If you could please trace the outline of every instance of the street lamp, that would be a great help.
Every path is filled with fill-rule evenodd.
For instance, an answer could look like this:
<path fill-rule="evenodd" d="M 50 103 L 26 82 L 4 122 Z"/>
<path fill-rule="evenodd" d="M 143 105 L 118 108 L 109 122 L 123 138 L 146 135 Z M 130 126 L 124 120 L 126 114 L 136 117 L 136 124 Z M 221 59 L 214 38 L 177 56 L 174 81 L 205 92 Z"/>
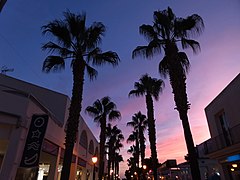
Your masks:
<path fill-rule="evenodd" d="M 98 159 L 97 156 L 93 156 L 92 158 L 93 166 L 94 164 L 93 171 L 93 180 L 95 180 L 95 165 Z"/>

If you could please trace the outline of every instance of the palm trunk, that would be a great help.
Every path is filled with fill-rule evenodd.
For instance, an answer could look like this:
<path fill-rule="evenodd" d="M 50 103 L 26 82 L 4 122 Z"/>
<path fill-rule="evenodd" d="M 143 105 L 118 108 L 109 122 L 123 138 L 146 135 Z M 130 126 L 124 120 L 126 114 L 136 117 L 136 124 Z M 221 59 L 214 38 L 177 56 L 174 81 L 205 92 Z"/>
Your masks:
<path fill-rule="evenodd" d="M 109 148 L 109 153 L 108 168 L 108 180 L 112 179 L 111 178 L 111 171 L 110 173 L 111 169 L 113 169 L 112 162 L 114 158 L 112 157 L 113 155 L 113 146 L 112 139 L 110 139 Z"/>
<path fill-rule="evenodd" d="M 139 135 L 140 137 L 140 147 L 141 161 L 142 168 L 141 172 L 141 176 L 144 177 L 144 173 L 143 166 L 145 163 L 144 161 L 145 157 L 145 150 L 144 135 L 142 130 L 141 130 Z"/>
<path fill-rule="evenodd" d="M 136 143 L 136 161 L 137 167 L 136 168 L 137 172 L 136 170 L 137 174 L 139 180 L 140 178 L 139 163 L 139 158 L 140 154 L 139 145 L 138 133 L 137 132 Z"/>
<path fill-rule="evenodd" d="M 100 140 L 100 151 L 99 170 L 98 179 L 101 180 L 102 180 L 104 173 L 104 160 L 105 148 L 106 134 L 105 130 L 106 132 L 106 118 L 102 118 L 104 119 L 103 121 L 105 122 L 101 122 L 101 123 L 100 127 L 101 125 Z"/>
<path fill-rule="evenodd" d="M 142 167 L 144 165 L 145 153 L 145 149 L 144 136 L 143 131 L 140 131 L 140 135 L 139 133 L 140 137 L 140 147 L 141 151 L 140 149 L 141 157 L 141 161 Z"/>
<path fill-rule="evenodd" d="M 201 180 L 198 161 L 196 152 L 189 123 L 187 113 L 190 105 L 188 101 L 186 90 L 186 77 L 181 66 L 180 62 L 172 57 L 171 60 L 171 65 L 169 69 L 170 82 L 172 87 L 174 96 L 174 100 L 176 104 L 176 109 L 178 110 L 181 121 L 182 119 L 182 124 L 184 132 L 185 139 L 189 156 L 190 167 L 191 169 L 192 179 L 197 180 Z M 176 48 L 172 48 L 172 49 L 174 53 L 170 53 L 176 57 L 176 55 L 178 51 Z"/>
<path fill-rule="evenodd" d="M 82 99 L 83 88 L 84 78 L 84 70 L 85 68 L 84 61 L 80 60 L 75 60 L 73 66 L 73 83 L 72 96 L 69 111 L 69 116 L 67 122 L 67 127 L 65 141 L 65 150 L 64 154 L 63 167 L 61 175 L 61 180 L 67 180 L 69 179 L 71 164 L 74 145 L 76 141 L 76 135 L 78 131 L 79 119 L 80 114 L 82 106 L 81 107 Z"/>
<path fill-rule="evenodd" d="M 108 166 L 108 180 L 110 180 L 110 174 L 111 164 L 110 155 L 109 153 Z"/>
<path fill-rule="evenodd" d="M 153 170 L 154 180 L 156 180 L 158 179 L 157 170 L 157 164 L 158 160 L 157 159 L 156 142 L 156 136 L 155 123 L 154 114 L 153 105 L 153 101 L 151 95 L 147 94 L 146 97 L 147 110 L 148 120 L 148 128 L 149 138 L 151 153 L 152 160 L 152 164 Z"/>

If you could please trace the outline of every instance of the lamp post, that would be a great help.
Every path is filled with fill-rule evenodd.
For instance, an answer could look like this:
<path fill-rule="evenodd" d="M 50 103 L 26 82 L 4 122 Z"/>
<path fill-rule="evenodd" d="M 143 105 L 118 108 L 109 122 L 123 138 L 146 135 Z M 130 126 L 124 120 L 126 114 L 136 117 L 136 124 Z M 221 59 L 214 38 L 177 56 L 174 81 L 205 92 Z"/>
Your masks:
<path fill-rule="evenodd" d="M 95 165 L 98 159 L 97 156 L 93 156 L 92 158 L 93 166 L 94 164 L 93 169 L 93 180 L 95 180 Z"/>
<path fill-rule="evenodd" d="M 142 166 L 143 170 L 143 179 L 145 180 L 146 178 L 146 172 L 147 166 L 145 165 Z"/>

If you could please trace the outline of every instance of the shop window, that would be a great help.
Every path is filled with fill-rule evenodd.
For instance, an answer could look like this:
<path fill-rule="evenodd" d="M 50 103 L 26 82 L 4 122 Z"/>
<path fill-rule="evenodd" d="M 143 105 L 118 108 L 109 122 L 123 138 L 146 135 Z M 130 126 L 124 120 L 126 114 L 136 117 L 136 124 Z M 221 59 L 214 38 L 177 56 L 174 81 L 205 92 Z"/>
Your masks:
<path fill-rule="evenodd" d="M 80 137 L 80 145 L 86 149 L 87 149 L 88 145 L 88 143 L 87 134 L 85 130 L 83 130 Z"/>
<path fill-rule="evenodd" d="M 94 154 L 94 147 L 93 140 L 91 140 L 89 144 L 89 146 L 88 150 L 90 154 Z"/>

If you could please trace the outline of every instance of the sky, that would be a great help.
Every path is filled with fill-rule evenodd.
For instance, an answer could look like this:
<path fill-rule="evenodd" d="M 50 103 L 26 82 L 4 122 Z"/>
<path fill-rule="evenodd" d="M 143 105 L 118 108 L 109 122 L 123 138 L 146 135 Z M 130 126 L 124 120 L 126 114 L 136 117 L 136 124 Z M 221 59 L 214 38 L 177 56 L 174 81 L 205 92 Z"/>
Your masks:
<path fill-rule="evenodd" d="M 211 137 L 210 136 L 204 109 L 240 71 L 240 0 L 228 0 L 197 1 L 189 0 L 151 0 L 147 1 L 139 0 L 123 0 L 119 1 L 101 0 L 70 0 L 66 1 L 60 0 L 42 1 L 22 0 L 14 1 L 8 0 L 0 14 L 0 67 L 5 66 L 9 68 L 14 68 L 14 72 L 9 72 L 8 75 L 67 95 L 71 97 L 72 75 L 68 64 L 65 71 L 58 73 L 43 74 L 41 70 L 43 61 L 47 54 L 41 50 L 42 44 L 48 41 L 49 37 L 42 36 L 41 26 L 46 25 L 49 21 L 63 17 L 62 12 L 69 10 L 74 13 L 86 12 L 88 26 L 95 21 L 100 21 L 106 26 L 107 30 L 101 46 L 104 51 L 111 50 L 117 52 L 121 60 L 120 65 L 114 69 L 110 66 L 95 67 L 98 71 L 98 78 L 92 82 L 86 77 L 84 86 L 83 101 L 83 110 L 81 114 L 98 139 L 99 133 L 99 128 L 88 115 L 83 112 L 85 108 L 96 100 L 108 95 L 117 105 L 117 109 L 122 113 L 122 119 L 116 123 L 123 132 L 126 140 L 132 129 L 125 124 L 131 120 L 133 114 L 140 111 L 146 115 L 145 98 L 128 98 L 129 91 L 133 89 L 135 83 L 142 75 L 146 73 L 155 78 L 162 78 L 165 82 L 165 87 L 158 102 L 154 102 L 156 125 L 157 147 L 158 158 L 161 163 L 169 159 L 177 159 L 178 164 L 184 161 L 184 157 L 187 153 L 182 127 L 177 112 L 174 108 L 173 94 L 168 79 L 163 79 L 158 73 L 158 64 L 163 55 L 157 56 L 151 60 L 147 60 L 140 57 L 132 60 L 131 55 L 134 47 L 148 44 L 138 31 L 139 26 L 143 24 L 152 24 L 153 19 L 152 15 L 155 10 L 162 10 L 171 7 L 177 17 L 186 17 L 193 14 L 198 14 L 203 18 L 205 26 L 204 33 L 195 39 L 201 44 L 201 52 L 196 55 L 190 50 L 185 50 L 191 62 L 191 69 L 187 78 L 187 91 L 191 108 L 189 112 L 189 120 L 195 144 L 199 144 Z M 124 148 L 120 151 L 126 161 L 120 165 L 122 177 L 127 167 L 126 162 L 130 155 L 126 152 L 130 145 L 124 142 Z M 149 143 L 147 143 L 146 157 L 150 157 Z"/>

